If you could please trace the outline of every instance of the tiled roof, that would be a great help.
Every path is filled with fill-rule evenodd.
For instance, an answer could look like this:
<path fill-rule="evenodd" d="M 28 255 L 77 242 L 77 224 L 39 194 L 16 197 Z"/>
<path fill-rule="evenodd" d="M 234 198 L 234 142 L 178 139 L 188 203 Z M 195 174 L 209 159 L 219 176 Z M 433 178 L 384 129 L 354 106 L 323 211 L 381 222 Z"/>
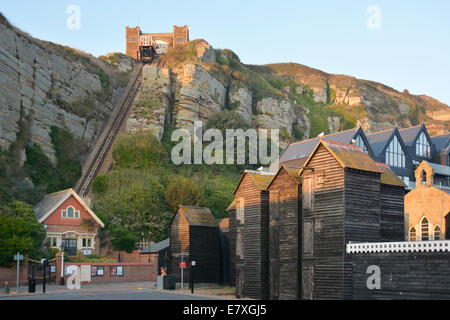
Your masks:
<path fill-rule="evenodd" d="M 390 129 L 380 132 L 369 134 L 366 135 L 367 138 L 375 155 L 380 155 L 389 140 L 394 133 L 395 132 L 395 128 L 391 129 Z"/>
<path fill-rule="evenodd" d="M 162 241 L 152 245 L 146 248 L 141 250 L 141 253 L 156 253 L 160 252 L 160 251 L 168 248 L 169 246 L 170 248 L 170 238 L 169 238 Z"/>
<path fill-rule="evenodd" d="M 287 172 L 289 175 L 295 179 L 297 183 L 301 183 L 301 179 L 299 175 L 301 171 L 301 168 L 287 166 L 283 166 L 283 167 Z"/>
<path fill-rule="evenodd" d="M 104 227 L 104 223 L 98 218 L 92 210 L 78 194 L 72 189 L 65 190 L 47 195 L 33 208 L 37 216 L 38 220 L 42 223 L 46 219 L 48 215 L 52 214 L 55 209 L 59 206 L 71 196 L 73 196 L 84 208 L 100 226 Z"/>
<path fill-rule="evenodd" d="M 441 152 L 448 148 L 450 144 L 450 134 L 446 134 L 444 135 L 436 136 L 431 138 L 432 142 L 435 146 L 437 151 L 440 152 Z"/>
<path fill-rule="evenodd" d="M 403 187 L 407 187 L 403 181 L 390 169 L 389 165 L 382 163 L 377 163 L 377 165 L 383 172 L 381 176 L 381 183 L 387 185 L 399 186 Z"/>
<path fill-rule="evenodd" d="M 247 173 L 251 178 L 259 190 L 263 191 L 267 190 L 268 187 L 272 181 L 276 174 L 270 173 L 256 171 L 252 171 L 248 170 L 244 173 Z"/>
<path fill-rule="evenodd" d="M 324 136 L 298 142 L 288 145 L 281 156 L 279 162 L 281 163 L 292 160 L 302 158 L 308 158 L 309 156 L 314 150 L 320 140 L 330 140 L 349 144 L 355 136 L 359 129 L 358 127 L 352 129 Z"/>
<path fill-rule="evenodd" d="M 189 225 L 194 226 L 218 227 L 217 221 L 212 214 L 209 208 L 195 207 L 184 206 L 180 206 L 180 210 L 185 216 L 188 221 Z"/>
<path fill-rule="evenodd" d="M 399 132 L 405 145 L 409 147 L 410 146 L 414 143 L 419 134 L 424 127 L 423 123 L 422 125 L 417 126 L 403 129 L 400 129 Z"/>
<path fill-rule="evenodd" d="M 382 173 L 383 171 L 379 168 L 374 160 L 367 154 L 364 151 L 361 147 L 353 145 L 332 141 L 326 140 L 322 140 L 321 143 L 323 143 L 344 168 L 350 168 L 365 171 Z"/>
<path fill-rule="evenodd" d="M 45 196 L 34 208 L 36 214 L 39 221 L 42 217 L 43 217 L 51 210 L 62 201 L 63 201 L 72 193 L 72 189 L 68 189 L 66 190 L 51 194 Z"/>

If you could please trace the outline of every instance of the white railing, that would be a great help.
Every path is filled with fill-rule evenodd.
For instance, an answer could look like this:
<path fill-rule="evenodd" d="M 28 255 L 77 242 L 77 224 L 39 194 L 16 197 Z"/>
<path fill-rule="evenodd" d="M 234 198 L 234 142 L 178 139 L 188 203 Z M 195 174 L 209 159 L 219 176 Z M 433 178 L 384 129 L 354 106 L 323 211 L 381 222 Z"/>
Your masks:
<path fill-rule="evenodd" d="M 346 252 L 349 254 L 368 253 L 377 253 L 400 252 L 450 252 L 450 241 L 424 241 L 420 242 L 399 242 L 377 243 L 351 243 L 347 244 Z"/>

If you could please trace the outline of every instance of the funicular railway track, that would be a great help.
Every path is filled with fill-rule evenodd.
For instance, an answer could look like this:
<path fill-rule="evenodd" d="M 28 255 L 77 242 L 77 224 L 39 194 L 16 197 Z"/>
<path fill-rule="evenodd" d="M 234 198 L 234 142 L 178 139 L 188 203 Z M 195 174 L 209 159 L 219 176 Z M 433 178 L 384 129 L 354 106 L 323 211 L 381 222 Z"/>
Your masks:
<path fill-rule="evenodd" d="M 143 65 L 141 62 L 136 68 L 134 73 L 124 95 L 119 102 L 119 107 L 117 107 L 115 113 L 111 116 L 110 120 L 101 135 L 86 162 L 83 168 L 83 172 L 82 176 L 75 186 L 74 189 L 81 197 L 86 198 L 90 191 L 93 182 L 100 170 L 107 156 L 110 151 L 117 136 L 123 126 L 132 107 L 136 95 L 142 82 L 142 73 Z"/>

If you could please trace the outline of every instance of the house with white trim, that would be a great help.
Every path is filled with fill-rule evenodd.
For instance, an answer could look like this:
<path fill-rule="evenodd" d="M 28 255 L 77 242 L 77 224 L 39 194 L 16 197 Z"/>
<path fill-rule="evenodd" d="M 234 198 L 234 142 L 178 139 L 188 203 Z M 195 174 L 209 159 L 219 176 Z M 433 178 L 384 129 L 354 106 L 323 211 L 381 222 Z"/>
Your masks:
<path fill-rule="evenodd" d="M 104 227 L 104 224 L 95 214 L 77 193 L 72 189 L 62 191 L 48 195 L 34 207 L 39 222 L 45 227 L 47 234 L 46 242 L 49 247 L 62 250 L 70 256 L 75 256 L 79 251 L 84 255 L 99 253 L 100 242 L 98 236 L 99 228 Z"/>

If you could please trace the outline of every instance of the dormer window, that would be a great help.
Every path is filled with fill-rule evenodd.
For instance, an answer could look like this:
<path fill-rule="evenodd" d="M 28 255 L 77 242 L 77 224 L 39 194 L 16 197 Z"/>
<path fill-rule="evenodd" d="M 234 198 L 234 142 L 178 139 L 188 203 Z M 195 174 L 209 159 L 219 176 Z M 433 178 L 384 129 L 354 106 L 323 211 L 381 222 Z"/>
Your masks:
<path fill-rule="evenodd" d="M 364 141 L 361 136 L 362 135 L 358 135 L 357 139 L 356 140 L 356 145 L 361 147 L 366 153 L 368 153 L 368 149 Z"/>
<path fill-rule="evenodd" d="M 62 218 L 73 219 L 79 219 L 80 217 L 80 212 L 75 210 L 75 208 L 71 206 L 69 206 L 66 210 L 62 210 Z"/>
<path fill-rule="evenodd" d="M 431 156 L 431 149 L 430 144 L 424 132 L 422 132 L 416 143 L 416 155 L 428 158 L 432 157 Z"/>
<path fill-rule="evenodd" d="M 402 147 L 399 141 L 397 136 L 394 136 L 387 150 L 386 151 L 386 163 L 392 167 L 398 167 L 405 168 L 406 166 L 406 157 Z"/>

